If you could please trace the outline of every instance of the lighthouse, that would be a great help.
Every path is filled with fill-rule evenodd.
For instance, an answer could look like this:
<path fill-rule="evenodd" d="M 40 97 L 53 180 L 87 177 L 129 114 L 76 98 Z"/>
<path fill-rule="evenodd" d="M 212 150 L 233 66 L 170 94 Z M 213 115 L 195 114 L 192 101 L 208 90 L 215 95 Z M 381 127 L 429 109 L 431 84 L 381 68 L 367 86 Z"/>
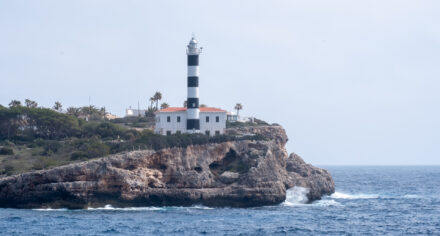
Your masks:
<path fill-rule="evenodd" d="M 188 67 L 187 76 L 187 120 L 186 124 L 187 132 L 191 133 L 195 133 L 200 131 L 200 123 L 199 112 L 200 114 L 199 105 L 199 93 L 198 89 L 199 83 L 199 56 L 201 52 L 201 48 L 198 47 L 198 43 L 194 37 L 194 35 L 187 46 L 187 63 Z"/>
<path fill-rule="evenodd" d="M 169 107 L 161 109 L 155 113 L 156 119 L 154 132 L 158 134 L 167 135 L 178 135 L 184 133 L 197 133 L 204 134 L 208 136 L 212 136 L 224 134 L 226 127 L 227 111 L 216 107 L 199 107 L 199 93 L 198 89 L 199 83 L 199 56 L 202 51 L 202 47 L 198 47 L 198 42 L 193 36 L 188 45 L 186 53 L 187 55 L 187 94 L 186 107 Z"/>

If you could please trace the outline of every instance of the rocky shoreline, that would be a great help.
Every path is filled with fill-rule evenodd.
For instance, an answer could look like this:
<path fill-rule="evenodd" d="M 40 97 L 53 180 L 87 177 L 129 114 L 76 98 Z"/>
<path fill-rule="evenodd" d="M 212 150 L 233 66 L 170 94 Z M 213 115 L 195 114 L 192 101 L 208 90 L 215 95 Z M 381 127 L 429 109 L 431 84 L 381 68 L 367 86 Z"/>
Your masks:
<path fill-rule="evenodd" d="M 94 160 L 62 166 L 47 170 L 29 172 L 0 179 L 0 207 L 25 208 L 75 208 L 100 207 L 110 204 L 116 207 L 141 206 L 166 206 L 170 205 L 185 206 L 200 204 L 210 206 L 250 207 L 279 204 L 285 200 L 287 189 L 296 186 L 304 187 L 309 189 L 308 197 L 309 201 L 320 199 L 322 195 L 328 195 L 334 193 L 334 183 L 329 172 L 305 163 L 299 156 L 293 153 L 289 155 L 285 148 L 287 137 L 283 128 L 279 126 L 261 126 L 232 129 L 226 131 L 230 134 L 240 135 L 257 134 L 263 135 L 267 140 L 251 141 L 247 140 L 201 145 L 195 145 L 182 148 L 172 148 L 156 151 L 144 150 L 117 154 Z"/>

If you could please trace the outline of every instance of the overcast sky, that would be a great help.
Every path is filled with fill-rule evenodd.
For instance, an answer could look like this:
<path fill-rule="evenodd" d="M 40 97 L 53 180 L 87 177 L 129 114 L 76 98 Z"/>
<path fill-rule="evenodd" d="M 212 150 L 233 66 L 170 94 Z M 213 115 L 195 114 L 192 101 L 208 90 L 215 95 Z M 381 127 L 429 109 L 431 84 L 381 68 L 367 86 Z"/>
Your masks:
<path fill-rule="evenodd" d="M 61 101 L 64 107 L 89 105 L 89 96 L 93 105 L 104 106 L 113 113 L 122 116 L 129 105 L 136 107 L 139 100 L 142 107 L 146 107 L 148 98 L 156 91 L 162 92 L 164 100 L 173 106 L 181 106 L 186 97 L 186 46 L 193 32 L 205 50 L 200 59 L 200 102 L 212 106 L 232 110 L 236 101 L 244 104 L 243 115 L 257 117 L 272 123 L 279 123 L 285 128 L 290 139 L 287 146 L 288 152 L 295 152 L 312 164 L 379 165 L 440 164 L 440 0 L 320 1 L 311 0 L 261 1 L 108 1 L 2 1 L 0 3 L 0 104 L 6 105 L 13 99 L 23 100 L 28 97 L 43 106 L 52 106 L 55 101 Z"/>

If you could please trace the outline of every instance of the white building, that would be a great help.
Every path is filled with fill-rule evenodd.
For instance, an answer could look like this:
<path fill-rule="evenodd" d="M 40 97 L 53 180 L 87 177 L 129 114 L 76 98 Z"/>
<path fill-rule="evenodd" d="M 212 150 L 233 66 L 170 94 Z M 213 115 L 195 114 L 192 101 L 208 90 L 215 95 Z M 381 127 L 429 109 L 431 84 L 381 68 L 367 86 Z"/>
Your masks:
<path fill-rule="evenodd" d="M 162 109 L 156 112 L 156 118 L 155 133 L 164 135 L 168 135 L 188 132 L 187 127 L 187 109 L 183 107 L 169 107 L 171 108 Z M 226 127 L 226 111 L 218 108 L 206 107 L 201 107 L 199 112 L 200 122 L 200 127 L 198 132 L 208 135 L 212 136 L 214 135 L 223 134 Z"/>
<path fill-rule="evenodd" d="M 202 51 L 198 46 L 197 40 L 193 37 L 190 41 L 187 47 L 187 107 L 177 107 L 162 109 L 156 112 L 156 121 L 155 132 L 164 135 L 168 135 L 178 133 L 201 133 L 209 135 L 223 134 L 226 127 L 226 111 L 218 108 L 204 107 L 199 107 L 199 56 Z"/>
<path fill-rule="evenodd" d="M 142 109 L 134 109 L 130 106 L 126 111 L 125 117 L 131 117 L 135 116 L 137 117 L 139 116 L 144 117 L 146 115 L 146 111 L 148 110 Z"/>

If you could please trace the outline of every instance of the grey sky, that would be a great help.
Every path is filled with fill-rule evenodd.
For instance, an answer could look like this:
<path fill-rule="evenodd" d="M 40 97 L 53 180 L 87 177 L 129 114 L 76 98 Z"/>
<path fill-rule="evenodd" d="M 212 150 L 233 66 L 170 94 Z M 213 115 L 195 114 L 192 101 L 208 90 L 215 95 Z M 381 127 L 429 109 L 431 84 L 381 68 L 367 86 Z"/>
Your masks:
<path fill-rule="evenodd" d="M 65 107 L 87 105 L 90 95 L 92 103 L 119 115 L 130 105 L 136 107 L 138 99 L 145 108 L 148 98 L 156 91 L 162 91 L 165 101 L 174 106 L 181 106 L 186 96 L 186 69 L 185 46 L 194 32 L 204 50 L 201 59 L 200 98 L 202 103 L 231 110 L 237 101 L 244 105 L 243 114 L 282 124 L 289 135 L 288 151 L 297 153 L 313 164 L 440 164 L 440 110 L 440 0 L 339 1 L 255 1 L 132 1 L 0 1 L 0 104 L 7 105 L 10 100 L 30 98 L 45 106 L 52 106 L 58 99 Z"/>

